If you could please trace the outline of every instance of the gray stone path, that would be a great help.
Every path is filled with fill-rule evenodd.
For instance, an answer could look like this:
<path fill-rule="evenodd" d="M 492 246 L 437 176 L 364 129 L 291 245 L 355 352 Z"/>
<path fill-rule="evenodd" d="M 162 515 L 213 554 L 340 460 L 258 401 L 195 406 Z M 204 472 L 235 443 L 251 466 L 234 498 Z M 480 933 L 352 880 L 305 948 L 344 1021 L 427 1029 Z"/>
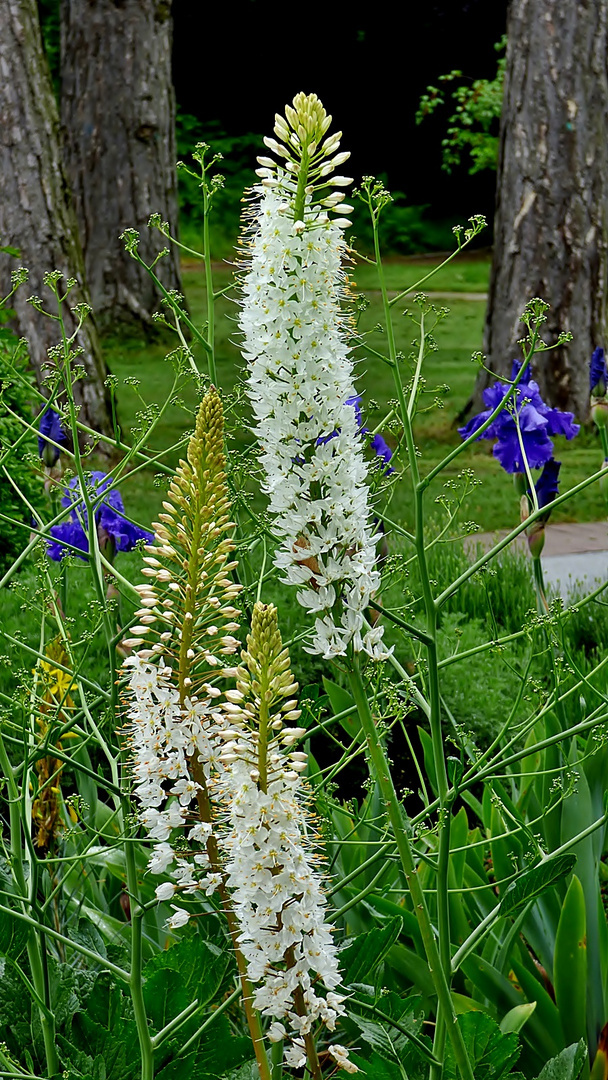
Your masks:
<path fill-rule="evenodd" d="M 556 592 L 566 596 L 573 591 L 588 590 L 603 582 L 608 583 L 608 523 L 604 522 L 588 523 L 556 523 L 547 525 L 543 555 L 543 566 L 546 584 Z M 507 529 L 493 533 L 482 533 L 471 536 L 467 544 L 468 549 L 473 551 L 478 543 L 485 551 L 507 534 Z M 525 536 L 520 535 L 511 545 L 520 550 L 526 550 L 527 544 Z"/>

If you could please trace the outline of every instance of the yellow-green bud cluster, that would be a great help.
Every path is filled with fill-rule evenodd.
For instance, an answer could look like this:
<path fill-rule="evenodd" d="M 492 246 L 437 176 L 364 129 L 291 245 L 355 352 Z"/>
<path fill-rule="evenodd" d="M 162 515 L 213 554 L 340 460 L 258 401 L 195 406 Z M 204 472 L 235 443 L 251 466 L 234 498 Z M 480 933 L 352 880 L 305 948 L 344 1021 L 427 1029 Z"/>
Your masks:
<path fill-rule="evenodd" d="M 291 779 L 306 768 L 307 754 L 289 749 L 306 731 L 292 726 L 301 715 L 295 695 L 298 688 L 291 672 L 288 650 L 283 648 L 276 607 L 257 602 L 253 611 L 251 631 L 247 638 L 247 647 L 241 654 L 243 663 L 236 669 L 236 689 L 227 691 L 225 708 L 231 726 L 220 733 L 226 744 L 220 760 L 227 766 L 238 760 L 245 761 L 251 768 L 251 777 L 265 791 L 270 779 L 278 775 Z"/>
<path fill-rule="evenodd" d="M 351 155 L 347 152 L 339 152 L 342 131 L 326 137 L 332 118 L 326 111 L 317 95 L 300 93 L 293 100 L 292 106 L 286 105 L 284 118 L 276 113 L 274 131 L 277 138 L 265 137 L 264 143 L 280 160 L 280 165 L 270 157 L 259 157 L 257 174 L 265 186 L 284 189 L 288 197 L 292 195 L 295 220 L 305 224 L 305 206 L 313 204 L 342 215 L 351 214 L 353 207 L 345 204 L 342 190 L 352 184 L 352 178 L 340 175 L 332 175 L 338 167 L 346 162 Z M 342 227 L 350 223 L 343 215 L 340 220 Z"/>
<path fill-rule="evenodd" d="M 147 547 L 142 573 L 149 581 L 136 587 L 140 597 L 141 607 L 136 616 L 140 623 L 131 629 L 136 636 L 125 642 L 128 647 L 140 649 L 145 637 L 156 637 L 157 641 L 139 652 L 142 659 L 152 659 L 156 653 L 171 659 L 178 681 L 182 700 L 199 692 L 217 697 L 220 692 L 209 688 L 209 679 L 223 670 L 226 656 L 233 655 L 241 643 L 232 634 L 239 629 L 240 612 L 232 605 L 241 588 L 229 575 L 237 563 L 229 559 L 234 547 L 225 472 L 222 404 L 213 386 L 203 398 L 197 414 L 195 430 L 188 447 L 187 461 L 180 461 L 158 521 L 154 523 L 155 543 Z"/>

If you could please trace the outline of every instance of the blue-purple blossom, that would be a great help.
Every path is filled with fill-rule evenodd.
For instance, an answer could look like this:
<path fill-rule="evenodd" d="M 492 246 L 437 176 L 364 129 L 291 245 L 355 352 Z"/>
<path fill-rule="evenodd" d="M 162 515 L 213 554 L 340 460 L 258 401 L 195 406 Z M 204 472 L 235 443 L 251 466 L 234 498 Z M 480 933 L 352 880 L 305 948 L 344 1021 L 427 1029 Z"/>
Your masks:
<path fill-rule="evenodd" d="M 40 457 L 44 459 L 44 463 L 51 467 L 56 464 L 61 452 L 59 447 L 52 444 L 65 444 L 66 436 L 62 426 L 60 415 L 49 405 L 40 416 L 39 425 L 38 447 Z"/>
<path fill-rule="evenodd" d="M 96 499 L 104 491 L 103 499 L 95 509 L 95 518 L 100 542 L 111 540 L 116 551 L 131 551 L 140 539 L 144 539 L 149 543 L 153 541 L 154 535 L 127 520 L 121 495 L 117 489 L 111 487 L 111 478 L 101 471 L 93 471 L 87 478 L 87 485 L 92 499 Z M 70 517 L 64 523 L 50 527 L 51 538 L 48 545 L 48 555 L 58 562 L 71 550 L 63 545 L 67 544 L 83 553 L 78 556 L 85 560 L 89 550 L 87 531 L 88 523 L 87 513 L 78 478 L 74 478 L 69 483 L 60 504 L 65 508 L 71 508 Z"/>
<path fill-rule="evenodd" d="M 553 456 L 553 445 L 551 436 L 563 435 L 568 439 L 575 437 L 581 428 L 576 424 L 572 413 L 549 407 L 542 399 L 538 385 L 531 377 L 531 372 L 528 366 L 511 400 L 478 438 L 497 439 L 492 452 L 507 473 L 525 473 L 526 464 L 522 452 L 522 444 L 528 466 L 532 468 L 542 468 Z M 459 432 L 463 440 L 473 435 L 485 422 L 510 391 L 511 382 L 497 382 L 483 391 L 483 398 L 486 409 L 471 419 Z M 510 379 L 515 380 L 522 365 L 515 359 Z"/>
<path fill-rule="evenodd" d="M 601 398 L 605 397 L 608 386 L 608 371 L 604 351 L 602 348 L 598 347 L 594 351 L 591 357 L 590 366 L 590 391 L 593 396 Z"/>
<path fill-rule="evenodd" d="M 539 509 L 541 509 L 550 504 L 556 498 L 559 493 L 559 474 L 561 466 L 561 462 L 551 458 L 544 466 L 540 476 L 535 484 L 535 488 Z"/>

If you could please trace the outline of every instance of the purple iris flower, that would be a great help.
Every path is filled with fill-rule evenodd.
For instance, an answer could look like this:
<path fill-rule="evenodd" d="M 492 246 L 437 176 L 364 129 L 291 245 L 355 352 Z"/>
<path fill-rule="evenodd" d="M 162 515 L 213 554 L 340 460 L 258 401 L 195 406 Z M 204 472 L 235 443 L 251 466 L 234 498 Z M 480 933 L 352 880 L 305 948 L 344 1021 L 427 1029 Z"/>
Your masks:
<path fill-rule="evenodd" d="M 540 477 L 536 482 L 535 487 L 539 508 L 542 509 L 553 501 L 559 493 L 559 474 L 562 463 L 552 458 L 543 467 Z"/>
<path fill-rule="evenodd" d="M 95 499 L 101 492 L 105 493 L 95 512 L 95 519 L 100 539 L 106 540 L 109 536 L 116 551 L 131 551 L 141 538 L 151 543 L 155 536 L 149 531 L 140 528 L 127 520 L 121 495 L 117 489 L 111 487 L 111 479 L 103 472 L 93 470 L 86 482 L 91 495 Z M 52 538 L 48 545 L 48 554 L 53 560 L 60 561 L 69 551 L 62 542 L 69 544 L 81 552 L 80 558 L 86 559 L 89 549 L 87 533 L 87 516 L 85 504 L 81 499 L 81 491 L 78 478 L 74 478 L 69 483 L 61 500 L 61 505 L 72 510 L 67 521 L 51 527 L 50 532 Z"/>
<path fill-rule="evenodd" d="M 38 443 L 39 455 L 49 467 L 55 466 L 60 454 L 60 448 L 52 443 L 62 444 L 66 442 L 66 436 L 63 430 L 59 414 L 49 406 L 44 411 L 40 416 Z"/>
<path fill-rule="evenodd" d="M 601 398 L 605 397 L 608 386 L 608 371 L 603 348 L 598 347 L 594 351 L 591 357 L 590 366 L 590 390 L 592 395 L 597 398 Z"/>
<path fill-rule="evenodd" d="M 529 467 L 541 469 L 553 456 L 553 444 L 550 436 L 563 435 L 569 440 L 578 434 L 581 425 L 576 424 L 572 413 L 547 406 L 542 399 L 538 385 L 531 377 L 531 372 L 528 366 L 510 404 L 505 407 L 479 438 L 497 439 L 492 452 L 507 473 L 526 472 L 514 412 L 516 408 L 521 438 Z M 511 383 L 496 382 L 482 393 L 486 409 L 471 419 L 459 432 L 462 438 L 466 439 L 478 430 L 509 392 Z M 521 367 L 521 362 L 514 360 L 510 379 L 515 380 Z"/>

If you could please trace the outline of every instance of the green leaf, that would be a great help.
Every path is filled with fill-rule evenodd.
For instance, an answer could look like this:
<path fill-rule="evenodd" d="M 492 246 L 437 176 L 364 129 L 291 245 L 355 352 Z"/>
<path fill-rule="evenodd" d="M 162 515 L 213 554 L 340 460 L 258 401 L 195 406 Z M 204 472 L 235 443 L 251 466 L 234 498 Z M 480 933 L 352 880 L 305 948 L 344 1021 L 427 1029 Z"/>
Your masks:
<path fill-rule="evenodd" d="M 340 966 L 343 973 L 343 982 L 345 986 L 355 983 L 363 983 L 369 975 L 376 972 L 379 965 L 397 940 L 402 929 L 402 920 L 400 916 L 394 916 L 382 929 L 374 929 L 357 937 L 354 941 L 340 952 L 339 957 Z"/>
<path fill-rule="evenodd" d="M 571 872 L 577 860 L 575 855 L 568 853 L 544 862 L 522 875 L 507 888 L 501 900 L 499 913 L 503 916 L 514 913 L 517 909 L 523 907 L 532 899 L 540 895 Z"/>
<path fill-rule="evenodd" d="M 537 1078 L 537 1080 L 578 1080 L 582 1073 L 587 1059 L 587 1049 L 585 1040 L 581 1039 L 578 1043 L 569 1046 L 556 1057 L 548 1061 Z"/>
<path fill-rule="evenodd" d="M 516 1033 L 504 1034 L 494 1020 L 480 1012 L 469 1012 L 457 1017 L 475 1076 L 488 1080 L 499 1080 L 510 1072 L 517 1061 L 520 1051 Z M 455 1080 L 459 1075 L 453 1056 L 450 1043 L 448 1044 L 444 1074 L 446 1080 Z"/>
<path fill-rule="evenodd" d="M 16 918 L 7 912 L 0 910 L 0 956 L 7 957 L 16 961 L 21 955 L 26 947 L 29 931 L 26 923 Z"/>
<path fill-rule="evenodd" d="M 339 723 L 350 738 L 362 742 L 364 738 L 354 699 L 347 691 L 327 678 L 323 676 L 323 684 L 329 700 L 333 714 L 336 716 L 347 710 L 353 710 L 351 716 L 341 717 Z"/>
<path fill-rule="evenodd" d="M 516 1006 L 507 1012 L 500 1023 L 500 1030 L 504 1033 L 508 1033 L 513 1032 L 518 1033 L 526 1023 L 536 1008 L 536 1001 Z"/>
<path fill-rule="evenodd" d="M 183 939 L 165 951 L 154 956 L 144 967 L 144 998 L 148 1014 L 159 1029 L 196 998 L 202 1007 L 215 997 L 222 983 L 230 962 L 230 951 L 222 952 L 214 945 L 200 937 Z M 175 1000 L 171 1000 L 169 987 L 174 987 Z M 167 968 L 176 974 L 169 975 Z"/>
<path fill-rule="evenodd" d="M 570 1044 L 586 1036 L 587 1002 L 587 953 L 585 896 L 580 880 L 573 874 L 563 905 L 557 930 L 555 944 L 553 981 L 557 1006 L 559 1010 L 565 1041 Z"/>

